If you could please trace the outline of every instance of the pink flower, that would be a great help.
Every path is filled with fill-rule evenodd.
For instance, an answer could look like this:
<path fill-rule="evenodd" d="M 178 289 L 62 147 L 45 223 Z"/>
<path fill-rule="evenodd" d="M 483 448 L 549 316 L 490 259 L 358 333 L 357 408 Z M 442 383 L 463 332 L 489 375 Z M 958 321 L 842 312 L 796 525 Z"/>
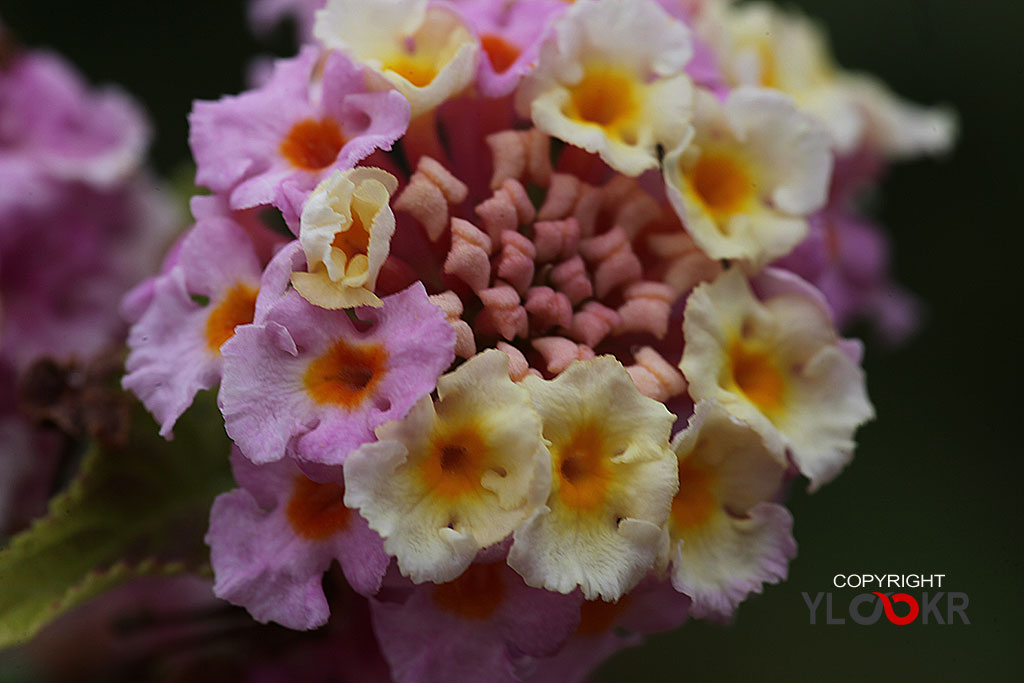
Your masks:
<path fill-rule="evenodd" d="M 261 268 L 252 244 L 243 228 L 227 217 L 201 219 L 182 242 L 176 264 L 154 282 L 151 303 L 132 328 L 128 342 L 130 351 L 123 386 L 137 395 L 161 424 L 161 435 L 170 437 L 174 423 L 189 406 L 198 390 L 213 388 L 220 380 L 222 364 L 220 348 L 234 333 L 235 327 L 252 322 L 259 288 Z"/>
<path fill-rule="evenodd" d="M 79 75 L 58 56 L 45 53 L 25 53 L 18 56 L 0 72 L 0 176 L 0 211 L 6 211 L 8 206 L 42 200 L 47 190 L 39 185 L 48 181 L 78 181 L 103 189 L 110 189 L 124 182 L 141 164 L 151 135 L 145 117 L 136 103 L 123 93 L 113 88 L 90 90 Z"/>
<path fill-rule="evenodd" d="M 491 551 L 490 555 L 473 564 L 456 580 L 440 584 L 424 583 L 415 587 L 402 603 L 371 600 L 371 610 L 375 633 L 397 683 L 445 683 L 451 681 L 481 680 L 510 683 L 520 680 L 513 674 L 513 656 L 546 656 L 555 653 L 579 622 L 579 594 L 563 595 L 529 587 L 503 562 L 499 553 Z"/>
<path fill-rule="evenodd" d="M 19 369 L 42 355 L 85 358 L 119 339 L 124 330 L 115 306 L 122 293 L 152 269 L 177 217 L 152 179 L 139 172 L 149 139 L 148 123 L 137 104 L 115 88 L 90 89 L 77 72 L 57 55 L 41 52 L 24 52 L 11 55 L 0 70 L 0 306 L 3 330 L 0 342 L 0 361 Z"/>
<path fill-rule="evenodd" d="M 220 495 L 213 504 L 206 541 L 211 547 L 211 562 L 216 577 L 214 594 L 247 609 L 258 622 L 273 621 L 294 629 L 313 629 L 326 623 L 330 611 L 321 586 L 322 575 L 334 560 L 338 560 L 349 584 L 364 596 L 377 593 L 389 561 L 381 542 L 358 513 L 343 506 L 344 486 L 339 468 L 324 482 L 315 481 L 304 475 L 290 458 L 256 467 L 235 449 L 232 456 L 233 472 L 242 488 Z"/>
<path fill-rule="evenodd" d="M 146 178 L 109 191 L 100 191 L 79 183 L 50 183 L 53 193 L 48 202 L 19 211 L 0 211 L 0 306 L 4 329 L 0 338 L 0 360 L 20 370 L 39 356 L 85 359 L 121 339 L 125 329 L 116 306 L 122 295 L 157 264 L 159 251 L 164 248 L 177 216 L 164 195 Z"/>
<path fill-rule="evenodd" d="M 791 254 L 775 263 L 779 267 L 790 270 L 817 286 L 828 301 L 838 327 L 843 328 L 858 320 L 869 322 L 882 341 L 891 344 L 899 344 L 913 334 L 920 323 L 921 305 L 916 298 L 893 280 L 889 264 L 890 250 L 887 238 L 878 225 L 840 209 L 830 209 L 820 213 L 812 220 L 810 234 Z"/>
<path fill-rule="evenodd" d="M 347 170 L 377 149 L 388 149 L 404 133 L 409 121 L 409 105 L 401 95 L 392 91 L 368 92 L 362 69 L 341 53 L 324 53 L 307 46 L 295 58 L 278 61 L 270 80 L 258 90 L 212 102 L 196 101 L 191 116 L 190 144 L 197 164 L 196 182 L 220 193 L 227 193 L 230 207 L 236 209 L 272 204 L 283 210 L 289 223 L 297 225 L 294 192 L 303 196 L 334 170 Z"/>
<path fill-rule="evenodd" d="M 516 663 L 516 670 L 521 679 L 536 683 L 578 683 L 587 679 L 596 668 L 613 654 L 628 647 L 635 647 L 643 642 L 642 636 L 675 629 L 687 619 L 689 598 L 674 591 L 668 583 L 648 577 L 635 589 L 615 603 L 596 601 L 584 601 L 581 606 L 579 623 L 575 631 L 558 653 L 548 658 L 520 657 Z"/>
<path fill-rule="evenodd" d="M 540 47 L 552 20 L 567 9 L 568 4 L 560 0 L 525 0 L 511 4 L 505 0 L 471 0 L 460 4 L 459 9 L 478 35 L 483 53 L 478 60 L 477 71 L 477 88 L 484 97 L 502 97 L 511 93 L 519 83 L 522 77 L 533 69 L 540 54 Z"/>
<path fill-rule="evenodd" d="M 344 311 L 320 309 L 310 304 L 292 289 L 269 308 L 259 324 L 242 326 L 222 350 L 225 363 L 220 402 L 228 433 L 248 458 L 258 465 L 275 461 L 290 453 L 305 461 L 326 464 L 342 464 L 351 449 L 373 439 L 373 429 L 388 420 L 400 419 L 419 398 L 433 390 L 439 377 L 454 360 L 455 333 L 439 308 L 429 302 L 422 284 L 416 284 L 401 292 L 384 298 L 382 308 L 355 308 L 361 322 L 357 326 Z"/>

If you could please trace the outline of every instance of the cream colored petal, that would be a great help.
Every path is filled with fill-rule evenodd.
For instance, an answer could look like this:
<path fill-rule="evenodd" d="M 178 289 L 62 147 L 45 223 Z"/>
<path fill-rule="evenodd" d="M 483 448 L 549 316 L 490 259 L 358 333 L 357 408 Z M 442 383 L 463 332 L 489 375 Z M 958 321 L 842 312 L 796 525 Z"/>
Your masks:
<path fill-rule="evenodd" d="M 762 88 L 742 87 L 731 92 L 725 104 L 725 112 L 737 139 L 744 143 L 761 170 L 762 192 L 768 194 L 777 209 L 791 215 L 807 215 L 824 206 L 831 176 L 832 160 L 829 137 L 826 131 L 816 120 L 800 112 L 791 98 L 782 93 Z"/>
<path fill-rule="evenodd" d="M 867 143 L 878 148 L 889 158 L 904 159 L 922 155 L 934 155 L 946 152 L 951 148 L 956 137 L 958 124 L 955 113 L 946 107 L 923 107 L 906 101 L 893 94 L 883 83 L 869 76 L 858 74 L 845 74 L 838 80 L 838 87 L 863 113 L 865 120 Z"/>
<path fill-rule="evenodd" d="M 683 71 L 692 51 L 688 30 L 653 2 L 634 2 L 630 0 L 609 0 L 599 3 L 577 3 L 556 22 L 553 33 L 542 47 L 537 68 L 522 83 L 515 101 L 520 114 L 530 116 L 540 130 L 596 154 L 615 169 L 632 177 L 657 166 L 657 145 L 674 146 L 684 133 L 692 102 L 692 84 Z M 622 35 L 645 35 L 644 41 L 622 41 Z"/>
<path fill-rule="evenodd" d="M 653 2 L 630 0 L 605 0 L 599 3 L 580 3 L 569 9 L 557 28 L 560 47 L 564 53 L 577 54 L 590 50 L 603 54 L 614 54 L 617 62 L 637 70 L 650 69 L 657 77 L 678 74 L 691 59 L 693 50 L 689 29 L 682 23 L 674 19 Z M 623 40 L 623 36 L 643 36 L 643 40 Z"/>
<path fill-rule="evenodd" d="M 382 307 L 382 300 L 371 291 L 360 287 L 351 287 L 341 286 L 336 282 L 331 280 L 326 271 L 322 267 L 310 273 L 298 272 L 292 273 L 291 280 L 292 284 L 302 297 L 320 307 L 330 309 L 346 309 L 361 306 Z"/>
<path fill-rule="evenodd" d="M 792 407 L 779 422 L 790 441 L 793 459 L 800 471 L 809 478 L 811 492 L 831 480 L 852 460 L 855 445 L 853 437 L 856 427 L 874 418 L 874 410 L 867 396 L 863 370 L 857 365 L 837 346 L 823 348 L 805 363 L 793 380 L 793 392 Z"/>
<path fill-rule="evenodd" d="M 760 434 L 782 464 L 788 449 L 801 472 L 810 478 L 812 491 L 835 476 L 852 456 L 854 430 L 874 415 L 867 397 L 863 371 L 842 349 L 831 323 L 817 300 L 793 294 L 778 296 L 763 303 L 756 300 L 741 273 L 732 268 L 712 283 L 699 286 L 689 298 L 684 319 L 684 353 L 680 365 L 694 399 L 714 399 Z M 729 381 L 733 374 L 730 356 L 735 344 L 756 349 L 767 361 L 769 373 L 778 373 L 776 404 L 769 412 Z"/>
<path fill-rule="evenodd" d="M 428 4 L 427 0 L 328 0 L 324 8 L 317 12 L 313 35 L 328 48 L 348 50 L 366 60 L 380 59 L 383 51 L 387 50 L 395 41 L 395 36 L 405 36 L 413 34 L 424 21 Z"/>
<path fill-rule="evenodd" d="M 766 448 L 760 435 L 714 400 L 700 400 L 696 405 L 687 427 L 673 438 L 673 449 L 679 459 L 693 462 L 700 467 L 713 472 L 716 498 L 728 511 L 743 516 L 757 503 L 772 500 L 778 492 L 787 468 Z"/>
<path fill-rule="evenodd" d="M 328 276 L 335 281 L 344 275 L 344 263 L 337 265 L 333 262 L 332 243 L 340 228 L 351 223 L 350 206 L 355 185 L 346 173 L 337 170 L 321 182 L 310 194 L 305 203 L 300 218 L 300 243 L 306 256 L 308 266 L 311 270 L 322 264 L 326 269 Z"/>
<path fill-rule="evenodd" d="M 711 614 L 726 616 L 751 592 L 759 592 L 763 582 L 775 582 L 785 575 L 786 565 L 796 549 L 789 532 L 793 521 L 786 510 L 769 502 L 779 491 L 786 468 L 765 447 L 759 435 L 715 401 L 700 400 L 686 429 L 672 441 L 679 462 L 680 488 L 674 500 L 668 526 L 673 554 L 671 570 L 673 586 L 693 599 L 693 615 L 700 616 Z"/>
<path fill-rule="evenodd" d="M 348 497 L 385 541 L 385 549 L 397 558 L 400 570 L 415 581 L 447 581 L 460 574 L 478 550 L 503 540 L 546 499 L 550 485 L 550 458 L 541 435 L 541 423 L 525 389 L 509 380 L 507 355 L 492 349 L 478 355 L 439 380 L 437 405 L 425 396 L 404 420 L 389 423 L 377 429 L 378 443 L 366 445 L 350 455 L 346 463 Z"/>
<path fill-rule="evenodd" d="M 826 131 L 810 117 L 800 112 L 787 95 L 759 88 L 740 88 L 732 92 L 724 106 L 708 91 L 698 90 L 695 115 L 691 130 L 665 157 L 663 170 L 669 199 L 693 239 L 710 257 L 742 261 L 747 271 L 756 272 L 767 263 L 790 252 L 809 233 L 805 215 L 823 203 L 833 163 Z M 714 169 L 716 160 L 725 160 L 727 172 L 711 172 L 713 178 L 719 173 L 733 197 L 725 206 L 712 206 L 698 187 L 707 162 Z"/>
<path fill-rule="evenodd" d="M 441 4 L 429 4 L 424 0 L 332 0 L 317 15 L 314 34 L 326 47 L 344 51 L 374 71 L 384 87 L 390 84 L 409 100 L 413 118 L 437 107 L 440 103 L 462 91 L 472 82 L 475 71 L 479 43 L 457 13 Z M 427 69 L 432 77 L 428 83 L 416 83 L 403 74 L 402 64 L 414 63 L 417 69 Z"/>
<path fill-rule="evenodd" d="M 662 545 L 663 527 L 646 520 L 624 518 L 618 521 L 609 518 L 604 524 L 581 524 L 579 519 L 566 510 L 556 511 L 543 508 L 514 533 L 514 542 L 508 556 L 508 564 L 520 574 L 528 585 L 567 594 L 579 587 L 585 598 L 615 601 L 631 589 L 656 565 Z"/>
<path fill-rule="evenodd" d="M 307 260 L 307 273 L 292 273 L 292 283 L 304 298 L 318 306 L 334 309 L 365 305 L 378 306 L 382 303 L 373 292 L 378 274 L 390 250 L 390 241 L 395 229 L 395 219 L 389 204 L 390 196 L 397 187 L 397 180 L 387 172 L 377 168 L 360 167 L 342 172 L 337 171 L 320 183 L 307 200 L 301 216 L 299 240 Z M 334 245 L 336 238 L 357 225 L 368 232 L 366 253 L 347 254 L 344 250 Z"/>
<path fill-rule="evenodd" d="M 385 552 L 396 557 L 401 572 L 415 582 L 433 581 L 442 582 L 455 578 L 470 564 L 479 547 L 471 535 L 449 529 L 449 511 L 432 503 L 415 479 L 399 475 L 409 456 L 409 450 L 401 441 L 384 440 L 366 444 L 349 454 L 344 466 L 346 483 L 345 506 L 359 509 L 371 527 L 384 538 Z M 426 423 L 432 410 L 429 397 L 423 397 L 410 414 L 411 422 Z"/>
<path fill-rule="evenodd" d="M 553 381 L 530 377 L 520 383 L 527 388 L 542 417 L 545 438 L 550 441 L 554 474 L 547 506 L 516 532 L 508 562 L 530 585 L 567 593 L 579 585 L 588 599 L 616 600 L 664 558 L 663 524 L 677 486 L 675 459 L 667 444 L 673 418 L 661 403 L 641 395 L 619 362 L 608 356 L 574 363 Z"/>
<path fill-rule="evenodd" d="M 411 82 L 384 63 L 382 74 L 397 90 L 409 100 L 413 118 L 434 109 L 446 100 L 460 93 L 472 82 L 475 73 L 479 47 L 471 32 L 454 14 L 441 7 L 433 7 L 428 10 L 424 23 L 413 37 L 419 51 L 421 45 L 438 52 L 433 64 L 437 74 L 428 84 L 420 86 Z"/>
<path fill-rule="evenodd" d="M 674 544 L 671 571 L 673 587 L 692 598 L 691 615 L 698 617 L 713 615 L 724 618 L 732 614 L 738 604 L 752 593 L 760 593 L 764 583 L 777 583 L 786 578 L 789 560 L 796 555 L 796 544 L 791 535 L 792 517 L 784 507 L 770 503 L 759 503 L 746 518 L 734 518 L 719 510 L 701 533 Z"/>

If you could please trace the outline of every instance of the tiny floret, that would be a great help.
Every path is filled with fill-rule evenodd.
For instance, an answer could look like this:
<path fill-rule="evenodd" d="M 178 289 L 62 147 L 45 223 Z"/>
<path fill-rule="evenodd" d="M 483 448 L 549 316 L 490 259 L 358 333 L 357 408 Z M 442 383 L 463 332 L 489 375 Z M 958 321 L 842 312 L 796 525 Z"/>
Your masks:
<path fill-rule="evenodd" d="M 306 257 L 308 272 L 294 272 L 291 278 L 294 287 L 310 303 L 328 309 L 349 308 L 364 305 L 379 307 L 382 301 L 374 292 L 378 275 L 389 251 L 391 238 L 395 229 L 395 217 L 388 203 L 398 184 L 393 175 L 379 169 L 360 167 L 343 172 L 337 171 L 318 185 L 307 200 L 301 214 L 300 240 Z"/>

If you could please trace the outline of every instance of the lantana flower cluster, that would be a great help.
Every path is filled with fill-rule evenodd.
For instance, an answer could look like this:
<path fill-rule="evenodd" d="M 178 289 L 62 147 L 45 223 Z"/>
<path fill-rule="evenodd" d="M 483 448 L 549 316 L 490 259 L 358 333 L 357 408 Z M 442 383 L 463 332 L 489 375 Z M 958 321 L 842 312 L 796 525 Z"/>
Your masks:
<path fill-rule="evenodd" d="M 133 285 L 152 272 L 178 223 L 177 211 L 144 164 L 150 137 L 149 122 L 139 105 L 125 93 L 113 87 L 92 88 L 74 68 L 56 53 L 20 47 L 0 22 L 0 535 L 20 527 L 45 509 L 62 445 L 56 435 L 38 430 L 20 408 L 16 387 L 41 358 L 60 363 L 85 363 L 98 354 L 121 345 L 126 328 L 115 304 Z"/>
<path fill-rule="evenodd" d="M 197 183 L 212 192 L 191 202 L 196 221 L 154 277 L 134 292 L 124 306 L 133 323 L 124 385 L 146 403 L 167 439 L 198 391 L 217 387 L 238 488 L 215 500 L 207 536 L 218 596 L 245 607 L 256 620 L 307 630 L 339 618 L 322 590 L 323 573 L 336 561 L 353 590 L 368 598 L 373 631 L 395 681 L 579 681 L 613 651 L 691 618 L 728 619 L 743 599 L 784 578 L 796 551 L 791 516 L 781 502 L 786 482 L 804 476 L 813 490 L 833 480 L 852 459 L 856 429 L 872 417 L 858 344 L 838 331 L 853 318 L 870 318 L 894 340 L 913 328 L 914 304 L 889 280 L 883 239 L 855 202 L 891 160 L 944 151 L 954 135 L 950 114 L 903 103 L 870 77 L 845 72 L 830 59 L 821 32 L 805 19 L 764 4 L 655 0 L 338 0 L 256 2 L 253 20 L 264 25 L 286 12 L 297 13 L 304 43 L 296 56 L 275 62 L 257 86 L 237 96 L 195 103 L 190 119 Z"/>

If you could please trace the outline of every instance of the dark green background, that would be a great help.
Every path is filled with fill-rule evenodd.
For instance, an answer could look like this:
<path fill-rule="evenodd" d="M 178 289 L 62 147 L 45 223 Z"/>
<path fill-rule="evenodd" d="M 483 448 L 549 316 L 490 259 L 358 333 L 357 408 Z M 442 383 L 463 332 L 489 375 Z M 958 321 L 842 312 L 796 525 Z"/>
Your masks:
<path fill-rule="evenodd" d="M 793 3 L 828 25 L 837 57 L 844 66 L 877 74 L 902 95 L 923 103 L 948 102 L 960 112 L 963 134 L 955 153 L 945 160 L 918 162 L 894 168 L 884 185 L 876 212 L 893 234 L 897 277 L 927 301 L 928 325 L 911 344 L 893 353 L 870 348 L 865 365 L 879 418 L 860 432 L 857 459 L 840 478 L 812 497 L 797 489 L 790 500 L 800 551 L 787 581 L 742 605 L 735 623 L 727 628 L 696 622 L 615 658 L 604 668 L 602 681 L 696 681 L 735 680 L 800 681 L 928 680 L 961 681 L 1024 680 L 1021 658 L 1021 454 L 1021 311 L 1022 149 L 1024 62 L 1019 41 L 1024 25 L 1024 3 L 1011 0 L 803 0 Z M 258 52 L 289 52 L 287 30 L 259 43 L 249 35 L 239 2 L 180 0 L 176 2 L 1 2 L 0 15 L 27 45 L 51 45 L 76 63 L 95 82 L 118 82 L 142 100 L 157 123 L 154 163 L 166 173 L 187 159 L 185 118 L 192 100 L 241 91 L 247 58 Z M 834 573 L 946 573 L 947 588 L 970 595 L 970 626 L 811 625 L 800 592 L 828 591 Z M 858 590 L 836 591 L 841 606 Z"/>

